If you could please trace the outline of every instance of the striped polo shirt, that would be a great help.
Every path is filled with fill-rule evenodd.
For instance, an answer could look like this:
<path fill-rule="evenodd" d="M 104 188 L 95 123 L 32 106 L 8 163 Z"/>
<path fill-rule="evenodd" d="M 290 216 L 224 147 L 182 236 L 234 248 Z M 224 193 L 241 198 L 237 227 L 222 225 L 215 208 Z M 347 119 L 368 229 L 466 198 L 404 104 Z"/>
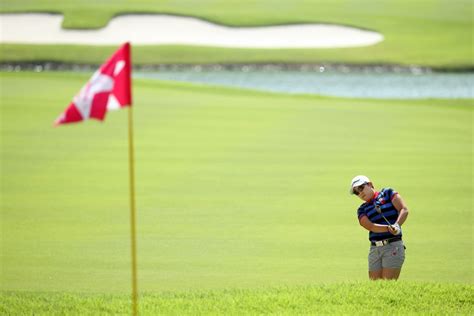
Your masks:
<path fill-rule="evenodd" d="M 375 208 L 376 204 L 380 206 L 382 213 L 385 217 L 391 224 L 395 223 L 397 219 L 399 214 L 398 212 L 392 203 L 393 198 L 399 193 L 390 188 L 383 188 L 380 192 L 376 192 L 373 199 L 371 201 L 363 203 L 359 208 L 357 212 L 358 217 L 359 221 L 361 217 L 366 216 L 371 222 L 376 224 L 387 225 L 386 221 L 383 219 L 382 215 L 377 212 Z M 378 233 L 370 231 L 369 234 L 369 241 L 377 241 L 395 237 L 389 232 Z M 398 236 L 402 237 L 402 232 Z"/>

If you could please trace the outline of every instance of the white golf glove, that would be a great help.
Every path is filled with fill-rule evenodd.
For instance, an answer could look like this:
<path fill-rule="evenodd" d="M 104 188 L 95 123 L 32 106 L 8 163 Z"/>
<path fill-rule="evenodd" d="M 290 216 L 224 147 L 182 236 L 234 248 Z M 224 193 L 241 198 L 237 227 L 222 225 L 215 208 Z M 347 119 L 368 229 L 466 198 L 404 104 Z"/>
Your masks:
<path fill-rule="evenodd" d="M 391 226 L 391 233 L 394 235 L 399 235 L 401 232 L 401 228 L 399 224 L 397 223 L 392 225 Z"/>

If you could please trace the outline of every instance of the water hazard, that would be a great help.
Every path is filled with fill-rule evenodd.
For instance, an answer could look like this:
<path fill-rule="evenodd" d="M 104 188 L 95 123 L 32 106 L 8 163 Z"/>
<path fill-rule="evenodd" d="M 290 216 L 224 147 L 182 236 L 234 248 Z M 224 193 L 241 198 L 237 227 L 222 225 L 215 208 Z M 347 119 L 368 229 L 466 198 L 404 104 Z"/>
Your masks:
<path fill-rule="evenodd" d="M 348 71 L 330 70 L 320 67 L 319 69 L 307 71 L 291 70 L 278 71 L 261 69 L 219 70 L 194 69 L 180 70 L 166 70 L 155 72 L 136 72 L 134 77 L 199 83 L 244 88 L 256 90 L 294 94 L 310 94 L 328 96 L 355 98 L 398 99 L 424 99 L 429 98 L 452 99 L 474 99 L 474 73 L 441 73 L 428 71 L 406 70 L 395 72 L 389 72 L 369 70 Z"/>

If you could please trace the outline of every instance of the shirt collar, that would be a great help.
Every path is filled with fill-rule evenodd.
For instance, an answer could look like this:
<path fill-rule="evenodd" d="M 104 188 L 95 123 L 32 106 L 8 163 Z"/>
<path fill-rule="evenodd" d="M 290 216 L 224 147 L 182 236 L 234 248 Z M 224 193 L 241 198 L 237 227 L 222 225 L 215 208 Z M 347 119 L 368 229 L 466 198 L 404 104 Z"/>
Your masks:
<path fill-rule="evenodd" d="M 374 195 L 371 200 L 368 201 L 368 203 L 371 203 L 378 197 L 379 193 L 377 190 L 374 194 Z"/>

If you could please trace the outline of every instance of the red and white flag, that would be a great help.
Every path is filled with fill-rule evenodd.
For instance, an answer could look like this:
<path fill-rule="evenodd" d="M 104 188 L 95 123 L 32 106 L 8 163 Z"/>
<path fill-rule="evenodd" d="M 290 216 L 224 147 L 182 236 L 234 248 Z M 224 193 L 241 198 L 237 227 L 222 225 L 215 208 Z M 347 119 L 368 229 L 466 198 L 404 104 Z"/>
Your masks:
<path fill-rule="evenodd" d="M 113 56 L 98 69 L 87 83 L 75 97 L 68 107 L 55 121 L 55 125 L 77 122 L 91 118 L 100 120 L 104 120 L 106 111 L 118 109 L 127 106 L 131 106 L 132 102 L 131 91 L 131 75 L 130 44 L 125 42 L 113 55 Z"/>

